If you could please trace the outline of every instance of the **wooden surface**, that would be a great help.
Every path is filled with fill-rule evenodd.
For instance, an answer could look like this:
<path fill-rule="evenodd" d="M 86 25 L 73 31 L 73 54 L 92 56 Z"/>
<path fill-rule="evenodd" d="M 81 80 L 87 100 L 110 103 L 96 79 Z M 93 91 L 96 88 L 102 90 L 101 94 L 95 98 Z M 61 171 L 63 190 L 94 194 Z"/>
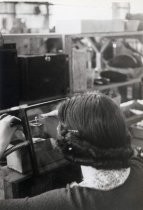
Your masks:
<path fill-rule="evenodd" d="M 129 37 L 133 38 L 143 36 L 143 31 L 129 32 L 126 31 L 122 32 L 104 32 L 88 33 L 84 33 L 76 34 L 64 35 L 71 38 L 84 37 L 89 37 L 96 36 L 101 38 L 105 37 L 109 38 L 114 37 Z"/>
<path fill-rule="evenodd" d="M 87 57 L 87 53 L 85 49 L 80 50 L 74 49 L 72 51 L 72 67 L 73 71 L 72 78 L 70 78 L 72 83 L 73 91 L 74 92 L 86 91 L 87 89 L 87 73 L 86 69 Z"/>

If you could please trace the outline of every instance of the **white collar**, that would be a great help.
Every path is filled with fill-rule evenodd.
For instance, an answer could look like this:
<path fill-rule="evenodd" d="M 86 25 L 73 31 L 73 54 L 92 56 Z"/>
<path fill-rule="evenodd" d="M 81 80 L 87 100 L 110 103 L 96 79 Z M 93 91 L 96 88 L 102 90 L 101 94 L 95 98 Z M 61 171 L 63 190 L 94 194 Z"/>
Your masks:
<path fill-rule="evenodd" d="M 80 183 L 79 184 L 75 183 L 71 184 L 71 188 L 72 187 L 76 185 L 77 185 L 81 187 L 86 187 L 95 189 L 99 190 L 103 190 L 106 191 L 111 190 L 124 184 L 124 183 L 127 179 L 130 173 L 130 168 L 117 170 L 98 170 L 94 168 L 94 177 L 93 175 L 86 178 L 84 176 L 84 180 Z"/>

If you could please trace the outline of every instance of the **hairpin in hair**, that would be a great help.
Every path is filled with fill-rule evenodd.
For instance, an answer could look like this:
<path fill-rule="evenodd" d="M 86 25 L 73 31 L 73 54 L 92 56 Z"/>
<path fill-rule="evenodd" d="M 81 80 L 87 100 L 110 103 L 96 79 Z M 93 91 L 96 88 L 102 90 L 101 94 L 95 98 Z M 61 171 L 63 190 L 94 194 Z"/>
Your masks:
<path fill-rule="evenodd" d="M 68 131 L 74 133 L 78 133 L 78 130 L 72 130 L 68 129 Z"/>

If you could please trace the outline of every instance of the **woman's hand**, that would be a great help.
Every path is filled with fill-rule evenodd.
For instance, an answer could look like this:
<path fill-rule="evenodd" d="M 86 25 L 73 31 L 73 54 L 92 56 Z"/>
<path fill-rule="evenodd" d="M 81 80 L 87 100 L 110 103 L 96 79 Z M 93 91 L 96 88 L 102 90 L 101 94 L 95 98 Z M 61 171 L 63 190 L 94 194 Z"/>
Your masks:
<path fill-rule="evenodd" d="M 4 152 L 9 144 L 11 140 L 13 135 L 15 132 L 17 128 L 17 125 L 20 124 L 21 120 L 18 118 L 10 115 L 6 115 L 5 117 L 0 120 L 0 158 L 1 158 Z"/>
<path fill-rule="evenodd" d="M 39 115 L 44 118 L 49 117 L 57 117 L 58 115 L 58 110 L 56 109 L 52 111 L 44 114 Z"/>

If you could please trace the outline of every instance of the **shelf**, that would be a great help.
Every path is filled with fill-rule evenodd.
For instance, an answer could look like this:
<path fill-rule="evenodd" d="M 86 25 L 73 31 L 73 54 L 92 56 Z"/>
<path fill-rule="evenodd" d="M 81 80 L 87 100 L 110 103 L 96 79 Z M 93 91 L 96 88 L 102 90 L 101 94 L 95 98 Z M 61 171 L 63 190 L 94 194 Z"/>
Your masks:
<path fill-rule="evenodd" d="M 133 84 L 141 82 L 141 80 L 143 76 L 143 75 L 137 78 L 133 79 L 132 79 L 128 81 L 125 82 L 113 83 L 106 85 L 95 85 L 93 89 L 96 90 L 94 89 L 98 90 L 102 90 L 114 88 L 123 86 L 127 86 Z"/>
<path fill-rule="evenodd" d="M 65 51 L 69 56 L 69 68 L 71 77 L 70 82 L 70 88 L 72 92 L 77 92 L 81 91 L 82 93 L 82 86 L 80 85 L 84 79 L 82 76 L 76 77 L 75 74 L 75 69 L 78 71 L 79 68 L 79 74 L 84 75 L 80 71 L 80 70 L 84 69 L 86 65 L 85 63 L 83 64 L 85 58 L 86 61 L 86 57 L 84 57 L 84 51 L 83 54 L 84 59 L 82 59 L 82 63 L 79 59 L 77 62 L 77 67 L 75 67 L 75 61 L 72 61 L 76 58 L 73 58 L 73 49 L 75 49 L 77 43 L 80 42 L 80 39 L 85 38 L 87 38 L 87 49 L 90 47 L 94 51 L 96 55 L 95 60 L 96 66 L 96 70 L 100 73 L 103 68 L 103 54 L 108 45 L 112 40 L 121 39 L 129 39 L 127 38 L 134 39 L 138 39 L 142 44 L 143 42 L 143 31 L 123 31 L 119 32 L 100 32 L 88 33 L 70 34 L 66 34 L 65 37 Z M 112 83 L 107 85 L 96 85 L 92 88 L 89 90 L 104 90 L 119 87 L 126 86 L 137 83 L 140 83 L 142 79 L 143 75 L 140 75 L 139 77 L 128 80 L 128 81 L 116 83 Z M 82 48 L 82 46 L 81 45 L 81 50 L 86 51 L 86 46 Z M 76 49 L 80 49 L 80 45 L 79 43 L 79 48 Z M 86 41 L 85 44 L 86 45 Z"/>
<path fill-rule="evenodd" d="M 22 3 L 20 2 L 25 3 L 34 3 L 45 4 L 52 5 L 54 4 L 50 3 L 46 0 L 3 0 L 2 3 L 4 2 L 5 3 Z"/>
<path fill-rule="evenodd" d="M 103 32 L 88 33 L 74 34 L 67 35 L 65 36 L 73 38 L 88 37 L 94 37 L 94 36 L 102 38 L 107 37 L 105 38 L 118 37 L 116 38 L 123 37 L 130 37 L 134 38 L 134 36 L 140 36 L 142 35 L 143 37 L 143 31 L 124 31 L 122 32 L 105 32 L 107 33 Z"/>
<path fill-rule="evenodd" d="M 3 34 L 3 36 L 5 39 L 12 38 L 17 38 L 15 37 L 20 38 L 18 37 L 27 38 L 31 38 L 34 37 L 32 38 L 37 37 L 35 38 L 40 37 L 55 38 L 61 38 L 64 36 L 62 34 L 52 33 L 22 33 L 24 34 L 21 33 L 19 34 Z"/>

